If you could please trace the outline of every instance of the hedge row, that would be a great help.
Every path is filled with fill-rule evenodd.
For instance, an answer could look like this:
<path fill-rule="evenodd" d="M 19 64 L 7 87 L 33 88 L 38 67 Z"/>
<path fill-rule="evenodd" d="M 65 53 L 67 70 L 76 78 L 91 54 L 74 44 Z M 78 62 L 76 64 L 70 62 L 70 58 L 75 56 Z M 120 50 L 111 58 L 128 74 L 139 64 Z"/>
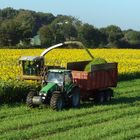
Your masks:
<path fill-rule="evenodd" d="M 0 80 L 0 104 L 7 103 L 23 102 L 24 102 L 28 93 L 31 89 L 36 89 L 36 91 L 39 87 L 38 88 L 37 84 L 29 83 L 22 81 L 16 81 L 10 80 L 6 81 Z"/>
<path fill-rule="evenodd" d="M 25 101 L 25 100 L 29 91 L 32 89 L 39 90 L 40 88 L 40 84 L 35 83 L 31 83 L 24 81 L 15 80 L 14 82 L 14 80 L 10 80 L 6 81 L 0 80 L 0 104 L 7 103 L 26 102 Z M 124 81 L 131 80 L 135 79 L 140 78 L 140 72 L 135 72 L 137 73 L 120 74 L 119 73 L 118 81 Z"/>

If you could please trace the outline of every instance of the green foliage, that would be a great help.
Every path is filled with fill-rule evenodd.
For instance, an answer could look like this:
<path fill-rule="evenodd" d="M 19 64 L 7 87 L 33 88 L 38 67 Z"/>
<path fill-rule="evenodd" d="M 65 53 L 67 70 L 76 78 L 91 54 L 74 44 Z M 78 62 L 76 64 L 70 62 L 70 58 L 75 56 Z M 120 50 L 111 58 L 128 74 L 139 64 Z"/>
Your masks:
<path fill-rule="evenodd" d="M 21 32 L 22 38 L 23 40 L 27 38 L 29 38 L 33 36 L 35 31 L 34 32 L 36 23 L 35 18 L 32 12 L 28 11 L 20 11 L 19 13 L 15 18 L 15 19 L 18 23 L 19 25 L 19 29 L 20 29 L 22 33 Z"/>
<path fill-rule="evenodd" d="M 42 45 L 44 46 L 48 45 L 46 46 L 51 46 L 54 42 L 54 38 L 55 40 L 52 28 L 49 26 L 45 25 L 41 27 L 38 33 L 39 33 L 40 38 L 41 42 Z"/>
<path fill-rule="evenodd" d="M 0 47 L 6 46 L 9 48 L 14 48 L 11 46 L 17 46 L 17 48 L 29 48 L 33 45 L 31 40 L 37 35 L 40 35 L 40 41 L 43 47 L 49 46 L 62 42 L 69 40 L 76 40 L 80 41 L 86 46 L 89 48 L 104 48 L 102 47 L 110 48 L 114 47 L 121 48 L 139 48 L 140 41 L 140 33 L 136 31 L 130 30 L 126 31 L 122 31 L 119 26 L 112 25 L 108 26 L 105 28 L 98 29 L 96 28 L 92 25 L 88 24 L 84 24 L 79 20 L 78 19 L 71 16 L 60 15 L 54 16 L 53 14 L 49 13 L 35 12 L 35 11 L 20 9 L 21 10 L 16 10 L 12 8 L 9 7 L 4 9 L 0 9 Z"/>
<path fill-rule="evenodd" d="M 78 35 L 79 33 L 78 37 L 79 35 L 79 40 L 83 42 L 85 43 L 83 44 L 87 44 L 85 45 L 89 47 L 93 48 L 91 47 L 96 47 L 97 44 L 98 46 L 98 36 L 99 38 L 98 30 L 93 27 L 94 26 L 87 24 L 85 24 L 79 28 L 79 32 Z"/>
<path fill-rule="evenodd" d="M 39 12 L 39 13 L 32 11 L 20 9 L 21 10 L 15 10 L 11 8 L 0 9 L 0 46 L 9 46 L 9 48 L 13 48 L 10 46 L 17 45 L 21 40 L 25 46 L 23 44 L 23 48 L 30 45 L 30 38 L 31 38 L 36 35 L 40 27 L 45 24 L 49 24 L 56 18 L 51 14 L 47 13 L 43 13 Z"/>
<path fill-rule="evenodd" d="M 133 31 L 131 30 L 125 33 L 125 37 L 126 41 L 127 41 L 132 44 L 140 44 L 140 32 L 136 31 Z"/>
<path fill-rule="evenodd" d="M 111 25 L 105 28 L 100 29 L 105 32 L 108 37 L 108 42 L 113 44 L 117 44 L 123 37 L 123 33 L 120 28 L 120 27 L 113 25 Z"/>
<path fill-rule="evenodd" d="M 36 86 L 32 84 L 27 83 L 22 81 L 12 81 L 14 80 L 4 81 L 0 80 L 0 104 L 5 103 L 10 103 L 14 102 L 14 103 L 16 102 L 25 101 L 25 99 L 30 89 L 36 89 Z"/>
<path fill-rule="evenodd" d="M 19 11 L 14 9 L 10 7 L 8 7 L 1 10 L 0 8 L 0 19 L 5 20 L 14 18 L 19 12 Z"/>
<path fill-rule="evenodd" d="M 64 38 L 67 40 L 72 40 L 74 37 L 76 40 L 77 36 L 77 31 L 75 26 L 70 23 L 65 24 L 63 26 L 63 30 Z"/>
<path fill-rule="evenodd" d="M 58 43 L 63 42 L 66 40 L 73 40 L 77 39 L 77 29 L 79 24 L 77 19 L 74 18 L 69 16 L 65 16 L 59 15 L 51 24 L 50 26 L 53 32 L 55 40 L 54 38 L 54 44 Z"/>
<path fill-rule="evenodd" d="M 3 21 L 0 27 L 0 45 L 9 46 L 7 45 L 11 46 L 15 45 L 19 42 L 20 38 L 20 31 L 18 27 L 18 23 L 14 20 L 7 20 Z"/>
<path fill-rule="evenodd" d="M 86 66 L 84 70 L 88 72 L 92 71 L 91 70 L 91 66 L 93 65 L 104 64 L 108 62 L 104 59 L 102 58 L 96 58 L 94 59 L 88 64 Z"/>

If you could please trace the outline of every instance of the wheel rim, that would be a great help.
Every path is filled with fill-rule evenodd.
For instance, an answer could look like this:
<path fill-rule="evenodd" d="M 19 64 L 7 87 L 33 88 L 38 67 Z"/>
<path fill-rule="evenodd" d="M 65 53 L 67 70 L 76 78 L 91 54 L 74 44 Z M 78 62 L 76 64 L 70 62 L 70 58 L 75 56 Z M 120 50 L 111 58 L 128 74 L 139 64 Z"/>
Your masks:
<path fill-rule="evenodd" d="M 104 97 L 102 96 L 100 96 L 100 103 L 103 103 L 104 101 Z"/>
<path fill-rule="evenodd" d="M 111 99 L 110 95 L 107 96 L 107 101 L 110 101 Z"/>

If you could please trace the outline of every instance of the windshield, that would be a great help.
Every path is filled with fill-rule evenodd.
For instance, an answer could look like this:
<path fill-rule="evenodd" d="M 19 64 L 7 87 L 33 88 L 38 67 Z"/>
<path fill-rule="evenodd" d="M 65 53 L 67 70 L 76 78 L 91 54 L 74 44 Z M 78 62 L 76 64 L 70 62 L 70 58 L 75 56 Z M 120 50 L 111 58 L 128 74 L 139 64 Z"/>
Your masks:
<path fill-rule="evenodd" d="M 26 75 L 38 75 L 36 76 L 40 75 L 41 67 L 41 66 L 40 62 L 36 61 L 37 62 L 29 61 L 23 61 L 22 64 L 23 70 L 23 74 Z"/>
<path fill-rule="evenodd" d="M 58 83 L 63 83 L 63 73 L 54 72 L 50 72 L 48 73 L 47 82 Z"/>

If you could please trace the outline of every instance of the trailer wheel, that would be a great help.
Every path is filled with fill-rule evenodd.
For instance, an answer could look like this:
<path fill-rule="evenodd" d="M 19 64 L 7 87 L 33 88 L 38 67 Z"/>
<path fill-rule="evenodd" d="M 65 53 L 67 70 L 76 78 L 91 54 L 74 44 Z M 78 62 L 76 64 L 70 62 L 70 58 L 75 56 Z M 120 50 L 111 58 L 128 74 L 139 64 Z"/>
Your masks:
<path fill-rule="evenodd" d="M 111 100 L 111 97 L 108 93 L 105 97 L 105 101 L 108 102 L 112 101 Z"/>
<path fill-rule="evenodd" d="M 104 94 L 104 92 L 101 92 L 97 93 L 97 94 L 95 98 L 95 102 L 97 103 L 101 103 L 100 104 L 104 103 L 105 99 Z"/>
<path fill-rule="evenodd" d="M 72 94 L 71 103 L 73 108 L 78 108 L 80 105 L 80 89 L 77 87 L 72 90 Z"/>
<path fill-rule="evenodd" d="M 53 110 L 57 110 L 58 111 L 63 109 L 64 105 L 64 100 L 60 92 L 54 92 L 52 95 L 50 102 L 50 105 Z"/>
<path fill-rule="evenodd" d="M 105 99 L 104 94 L 104 92 L 101 92 L 99 96 L 99 103 L 102 103 L 100 104 L 104 103 Z"/>
<path fill-rule="evenodd" d="M 33 98 L 36 94 L 36 92 L 34 91 L 30 91 L 27 96 L 26 101 L 27 106 L 31 107 L 32 108 L 36 106 L 34 105 L 32 100 Z"/>
<path fill-rule="evenodd" d="M 111 101 L 111 98 L 113 94 L 113 91 L 110 89 L 106 91 L 105 94 L 105 101 L 107 102 Z"/>

